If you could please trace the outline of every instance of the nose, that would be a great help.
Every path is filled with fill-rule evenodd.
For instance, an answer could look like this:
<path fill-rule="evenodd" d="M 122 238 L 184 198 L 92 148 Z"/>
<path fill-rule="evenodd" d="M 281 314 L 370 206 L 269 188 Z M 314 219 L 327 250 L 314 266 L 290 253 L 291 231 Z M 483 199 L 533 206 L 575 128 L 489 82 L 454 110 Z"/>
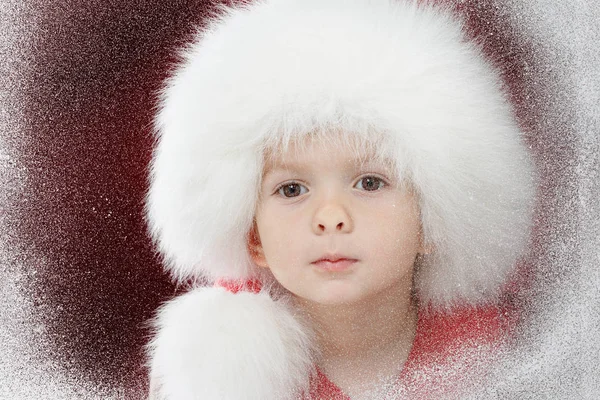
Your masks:
<path fill-rule="evenodd" d="M 313 230 L 316 235 L 338 233 L 350 233 L 353 228 L 353 222 L 349 214 L 342 204 L 335 202 L 329 202 L 318 208 L 315 214 L 313 222 Z"/>

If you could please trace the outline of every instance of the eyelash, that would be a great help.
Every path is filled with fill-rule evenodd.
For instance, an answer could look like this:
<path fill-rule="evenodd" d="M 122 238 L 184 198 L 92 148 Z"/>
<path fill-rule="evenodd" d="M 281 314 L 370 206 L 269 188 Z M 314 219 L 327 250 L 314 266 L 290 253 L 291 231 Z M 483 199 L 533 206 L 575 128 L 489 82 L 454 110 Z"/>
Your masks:
<path fill-rule="evenodd" d="M 284 198 L 294 198 L 306 193 L 307 191 L 306 187 L 300 183 L 295 181 L 291 181 L 280 185 L 275 189 L 274 194 L 277 194 Z M 366 175 L 361 177 L 353 187 L 356 187 L 357 184 L 363 182 L 363 180 L 370 178 L 374 178 L 375 182 L 379 182 L 378 188 L 373 190 L 369 190 L 363 189 L 364 191 L 371 192 L 375 192 L 380 190 L 388 185 L 387 181 L 379 176 L 373 175 Z M 285 188 L 293 185 L 297 185 L 302 188 L 306 189 L 306 191 L 295 196 L 287 196 L 283 193 Z"/>

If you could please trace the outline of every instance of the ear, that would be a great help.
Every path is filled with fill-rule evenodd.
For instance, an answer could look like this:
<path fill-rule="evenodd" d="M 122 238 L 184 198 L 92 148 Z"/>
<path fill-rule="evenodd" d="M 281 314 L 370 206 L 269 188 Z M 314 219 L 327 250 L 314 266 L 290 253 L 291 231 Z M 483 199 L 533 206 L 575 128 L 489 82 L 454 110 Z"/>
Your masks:
<path fill-rule="evenodd" d="M 252 227 L 247 235 L 247 246 L 248 252 L 253 262 L 258 266 L 264 268 L 268 268 L 268 267 L 260 239 L 257 227 L 254 221 Z"/>

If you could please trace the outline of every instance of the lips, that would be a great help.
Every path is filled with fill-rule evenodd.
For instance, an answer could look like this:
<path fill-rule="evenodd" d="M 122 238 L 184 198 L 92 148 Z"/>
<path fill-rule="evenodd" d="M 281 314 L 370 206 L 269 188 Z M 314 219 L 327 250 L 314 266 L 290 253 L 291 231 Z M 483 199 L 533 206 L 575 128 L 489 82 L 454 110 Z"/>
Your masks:
<path fill-rule="evenodd" d="M 329 255 L 321 258 L 311 263 L 313 265 L 322 270 L 329 271 L 333 271 L 337 272 L 346 270 L 350 268 L 358 260 L 340 255 Z"/>

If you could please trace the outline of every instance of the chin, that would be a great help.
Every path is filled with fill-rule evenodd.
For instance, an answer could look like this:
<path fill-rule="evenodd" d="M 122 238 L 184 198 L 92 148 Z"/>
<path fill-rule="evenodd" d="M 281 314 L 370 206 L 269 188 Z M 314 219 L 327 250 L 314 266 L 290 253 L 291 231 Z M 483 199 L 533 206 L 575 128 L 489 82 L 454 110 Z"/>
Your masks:
<path fill-rule="evenodd" d="M 314 303 L 331 306 L 342 305 L 347 305 L 359 302 L 364 296 L 356 286 L 351 285 L 346 282 L 342 283 L 338 282 L 330 282 L 327 284 L 323 285 L 316 290 L 312 289 L 310 293 L 303 293 L 300 297 L 305 300 Z"/>

